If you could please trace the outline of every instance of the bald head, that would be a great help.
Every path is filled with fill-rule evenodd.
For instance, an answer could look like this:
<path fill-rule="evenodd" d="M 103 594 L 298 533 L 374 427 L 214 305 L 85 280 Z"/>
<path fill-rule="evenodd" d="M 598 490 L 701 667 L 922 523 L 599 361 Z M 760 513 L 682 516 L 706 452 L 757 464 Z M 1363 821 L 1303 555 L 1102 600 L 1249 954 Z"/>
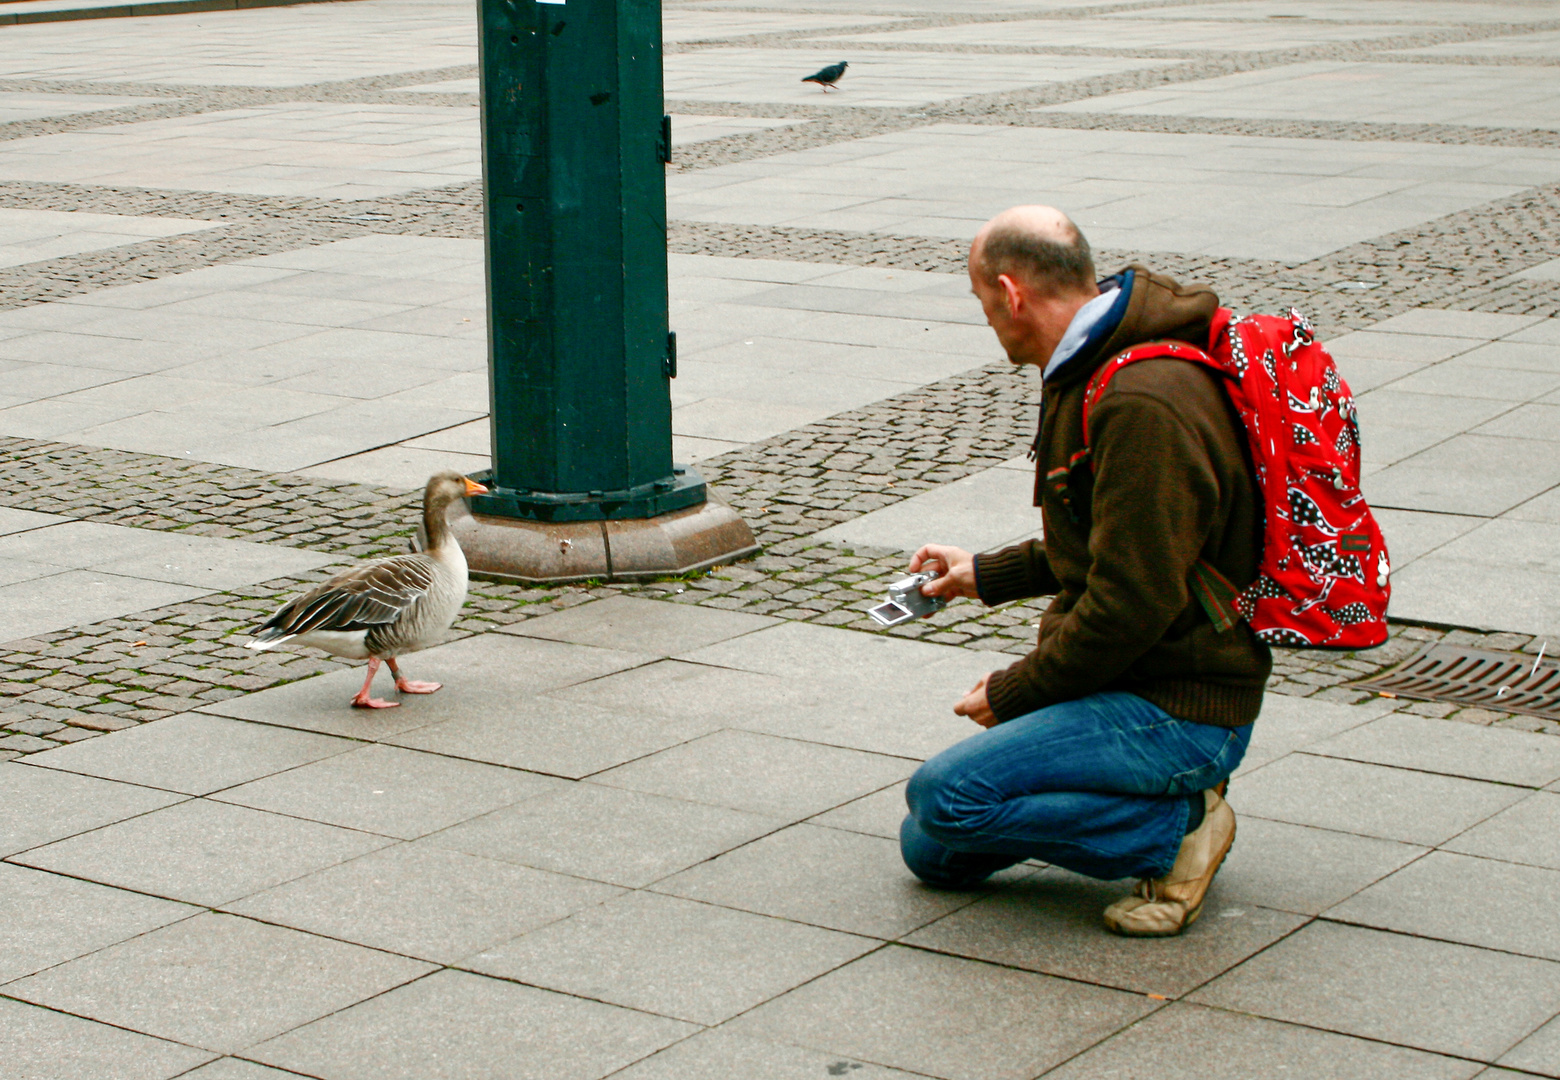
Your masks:
<path fill-rule="evenodd" d="M 1089 245 L 1076 225 L 1057 209 L 1038 204 L 1010 208 L 988 221 L 977 235 L 971 247 L 970 264 L 972 275 L 988 286 L 995 286 L 1001 275 L 1021 280 L 1040 292 L 1056 294 L 1094 294 L 1096 290 L 1095 270 Z"/>

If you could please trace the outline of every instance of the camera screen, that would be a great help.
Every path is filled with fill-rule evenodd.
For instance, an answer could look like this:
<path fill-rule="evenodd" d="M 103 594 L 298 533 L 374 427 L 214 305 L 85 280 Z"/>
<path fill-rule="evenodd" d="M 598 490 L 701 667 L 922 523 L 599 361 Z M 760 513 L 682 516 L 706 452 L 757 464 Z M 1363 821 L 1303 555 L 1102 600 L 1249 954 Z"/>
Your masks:
<path fill-rule="evenodd" d="M 881 625 L 892 626 L 914 618 L 914 613 L 899 604 L 889 601 L 868 610 L 870 616 Z"/>

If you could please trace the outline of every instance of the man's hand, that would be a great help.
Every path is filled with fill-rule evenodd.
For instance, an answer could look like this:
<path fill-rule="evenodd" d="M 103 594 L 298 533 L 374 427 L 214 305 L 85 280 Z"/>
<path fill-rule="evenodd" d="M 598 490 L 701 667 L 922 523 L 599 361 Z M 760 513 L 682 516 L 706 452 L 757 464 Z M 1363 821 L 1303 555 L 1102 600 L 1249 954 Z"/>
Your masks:
<path fill-rule="evenodd" d="M 911 574 L 924 569 L 938 571 L 940 577 L 920 588 L 923 595 L 939 597 L 948 600 L 958 597 L 977 598 L 974 569 L 974 557 L 971 553 L 951 546 L 925 545 L 914 554 L 909 564 Z"/>
<path fill-rule="evenodd" d="M 999 722 L 991 709 L 987 696 L 987 687 L 991 674 L 986 674 L 977 683 L 954 707 L 954 713 L 967 717 L 984 728 L 991 728 Z"/>

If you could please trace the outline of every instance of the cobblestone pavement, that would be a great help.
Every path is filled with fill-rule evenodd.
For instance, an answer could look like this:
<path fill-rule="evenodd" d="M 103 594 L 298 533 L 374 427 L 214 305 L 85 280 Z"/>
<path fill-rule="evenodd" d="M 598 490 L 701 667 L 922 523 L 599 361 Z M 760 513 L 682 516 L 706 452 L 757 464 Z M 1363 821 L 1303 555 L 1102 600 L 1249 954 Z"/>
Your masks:
<path fill-rule="evenodd" d="M 539 590 L 479 584 L 460 629 L 474 633 L 598 597 L 626 592 L 865 630 L 876 627 L 861 614 L 898 570 L 902 554 L 811 543 L 818 530 L 1000 463 L 1027 440 L 1027 389 L 1002 365 L 988 365 L 704 461 L 700 468 L 754 524 L 766 553 L 737 567 L 665 586 L 585 585 Z M 810 31 L 767 31 L 670 42 L 672 56 L 734 48 L 807 50 L 869 31 L 880 51 L 1149 58 L 1156 66 L 899 108 L 687 100 L 675 106 L 689 115 L 788 116 L 789 126 L 712 138 L 679 149 L 671 171 L 678 175 L 937 123 L 1534 148 L 1560 147 L 1560 130 L 1468 124 L 1167 116 L 1035 109 L 1319 61 L 1424 62 L 1413 50 L 1466 47 L 1560 28 L 1560 19 L 1406 26 L 1373 38 L 1258 51 L 896 41 L 877 35 L 1008 22 L 1038 15 L 1017 10 L 921 16 Z M 1419 306 L 1549 316 L 1560 314 L 1560 280 L 1512 277 L 1560 256 L 1560 184 L 1549 184 L 1358 243 L 1306 263 L 1107 250 L 1100 262 L 1149 261 L 1178 276 L 1211 282 L 1232 305 L 1252 310 L 1300 305 L 1329 333 L 1366 327 Z M 300 581 L 288 579 L 6 645 L 0 653 L 0 752 L 17 755 L 335 667 L 320 656 L 259 656 L 235 646 L 245 627 Z M 288 545 L 359 558 L 390 553 L 406 543 L 415 500 L 406 492 L 29 440 L 0 440 L 0 504 L 96 521 Z M 0 268 L 0 309 L 26 307 L 102 288 L 376 232 L 439 237 L 480 236 L 480 187 L 474 181 L 354 201 L 0 178 L 0 208 L 201 219 L 214 229 Z M 470 108 L 476 95 L 450 87 L 477 74 L 473 64 L 456 65 L 284 86 L 184 85 L 121 79 L 0 77 L 0 94 L 122 95 L 125 106 L 0 122 L 0 143 L 288 102 L 404 105 L 412 87 L 420 104 Z M 676 221 L 671 248 L 683 253 L 958 272 L 964 263 L 963 240 L 857 231 Z M 1390 645 L 1355 657 L 1283 653 L 1273 679 L 1276 692 L 1353 700 L 1341 683 L 1382 669 L 1443 630 L 1399 626 Z M 960 602 L 930 621 L 890 633 L 983 650 L 1024 652 L 1039 608 L 1023 603 L 991 612 Z M 1548 731 L 1557 726 L 1527 718 L 1414 704 L 1410 711 Z M 1549 67 L 1554 57 L 1453 54 L 1437 63 Z M 1050 20 L 1082 20 L 1173 4 L 1109 5 L 1037 13 Z M 1536 648 L 1528 635 L 1474 635 L 1491 648 Z"/>

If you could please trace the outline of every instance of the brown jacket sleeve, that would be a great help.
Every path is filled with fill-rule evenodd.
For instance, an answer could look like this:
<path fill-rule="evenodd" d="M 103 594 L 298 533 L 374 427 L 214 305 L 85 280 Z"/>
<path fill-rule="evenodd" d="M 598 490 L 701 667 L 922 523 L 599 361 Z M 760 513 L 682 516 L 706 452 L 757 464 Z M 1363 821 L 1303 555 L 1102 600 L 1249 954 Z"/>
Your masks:
<path fill-rule="evenodd" d="M 991 677 L 987 693 L 999 721 L 1092 693 L 1114 682 L 1163 637 L 1191 600 L 1187 576 L 1206 542 L 1219 507 L 1220 485 L 1206 433 L 1158 396 L 1125 389 L 1118 380 L 1105 392 L 1089 418 L 1095 473 L 1088 540 L 1090 563 L 1085 587 L 1065 612 L 1054 606 L 1042 619 L 1039 644 L 1026 658 Z"/>
<path fill-rule="evenodd" d="M 974 569 L 977 594 L 984 604 L 993 606 L 1014 600 L 1055 594 L 1060 587 L 1047 559 L 1044 544 L 1035 540 L 1028 540 L 996 552 L 976 555 Z"/>

